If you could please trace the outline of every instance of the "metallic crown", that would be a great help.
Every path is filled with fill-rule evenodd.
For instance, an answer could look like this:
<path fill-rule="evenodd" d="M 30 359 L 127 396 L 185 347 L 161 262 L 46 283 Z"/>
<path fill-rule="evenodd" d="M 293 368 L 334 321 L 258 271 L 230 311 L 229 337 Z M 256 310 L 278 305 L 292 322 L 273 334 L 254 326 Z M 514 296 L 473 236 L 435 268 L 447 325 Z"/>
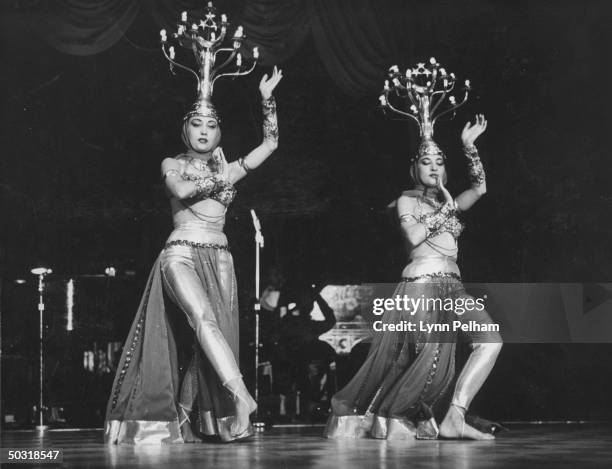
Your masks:
<path fill-rule="evenodd" d="M 389 110 L 403 117 L 412 119 L 419 125 L 421 140 L 418 152 L 418 157 L 428 155 L 445 155 L 433 139 L 435 121 L 440 117 L 452 112 L 454 118 L 456 110 L 467 101 L 470 88 L 470 81 L 465 79 L 464 96 L 462 102 L 457 102 L 455 97 L 449 94 L 455 89 L 456 79 L 454 73 L 449 73 L 432 57 L 428 64 L 419 63 L 413 68 L 408 68 L 404 74 L 400 73 L 398 65 L 394 65 L 388 69 L 388 78 L 385 82 L 383 92 L 379 98 L 380 103 L 384 110 Z M 406 110 L 400 108 L 393 103 L 398 101 Z"/>
<path fill-rule="evenodd" d="M 218 16 L 217 9 L 209 1 L 203 11 L 203 19 L 195 21 L 190 20 L 186 11 L 182 12 L 176 31 L 169 36 L 165 28 L 160 31 L 161 48 L 164 55 L 170 64 L 170 70 L 174 73 L 175 67 L 185 70 L 194 75 L 197 81 L 197 99 L 183 119 L 185 120 L 195 115 L 201 115 L 205 117 L 212 117 L 219 120 L 218 114 L 212 102 L 213 87 L 217 79 L 229 76 L 233 77 L 246 75 L 252 72 L 257 62 L 259 56 L 258 47 L 253 48 L 251 53 L 250 66 L 244 67 L 241 48 L 246 37 L 242 26 L 237 27 L 231 39 L 231 47 L 221 47 L 226 37 L 230 24 L 225 13 Z M 170 42 L 192 51 L 197 65 L 196 70 L 177 61 L 175 48 Z M 219 53 L 225 56 L 221 63 L 216 65 Z"/>

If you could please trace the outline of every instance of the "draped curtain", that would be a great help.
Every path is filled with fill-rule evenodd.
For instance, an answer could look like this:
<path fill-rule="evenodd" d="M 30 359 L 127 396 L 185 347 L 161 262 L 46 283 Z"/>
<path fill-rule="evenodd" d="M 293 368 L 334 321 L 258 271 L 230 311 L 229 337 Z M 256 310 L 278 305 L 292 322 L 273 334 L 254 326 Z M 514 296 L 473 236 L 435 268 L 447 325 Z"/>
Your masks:
<path fill-rule="evenodd" d="M 259 46 L 262 56 L 261 63 L 266 65 L 281 64 L 294 56 L 307 38 L 311 36 L 324 65 L 334 81 L 346 94 L 359 95 L 379 89 L 384 70 L 397 59 L 396 31 L 405 27 L 405 2 L 395 3 L 371 0 L 252 0 L 242 2 L 235 0 L 218 0 L 214 6 L 228 14 L 233 25 L 242 24 L 247 35 L 246 46 Z M 144 12 L 161 28 L 171 29 L 183 10 L 194 16 L 201 15 L 203 0 L 46 0 L 41 3 L 34 23 L 39 34 L 52 46 L 64 53 L 75 55 L 90 55 L 99 53 L 111 47 L 121 39 L 140 12 Z"/>

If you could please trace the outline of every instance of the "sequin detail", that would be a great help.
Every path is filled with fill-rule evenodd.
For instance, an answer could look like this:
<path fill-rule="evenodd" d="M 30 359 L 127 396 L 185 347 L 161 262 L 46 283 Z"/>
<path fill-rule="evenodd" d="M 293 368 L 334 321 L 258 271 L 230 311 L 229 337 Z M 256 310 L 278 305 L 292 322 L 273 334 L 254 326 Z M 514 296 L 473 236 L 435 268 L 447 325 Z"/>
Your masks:
<path fill-rule="evenodd" d="M 181 176 L 184 180 L 195 182 L 198 192 L 196 197 L 207 198 L 217 201 L 226 207 L 230 205 L 234 198 L 237 192 L 232 183 L 225 179 L 222 175 L 226 164 L 223 159 L 219 154 L 214 154 L 212 158 L 206 162 L 193 158 L 187 160 L 188 164 Z M 186 158 L 186 155 L 180 155 L 179 158 Z"/>
<path fill-rule="evenodd" d="M 440 354 L 440 344 L 436 344 L 432 363 L 424 386 L 421 392 L 420 399 L 418 400 L 423 401 L 425 398 L 426 394 L 431 386 L 436 373 L 439 362 Z"/>
<path fill-rule="evenodd" d="M 205 176 L 189 173 L 183 173 L 183 179 L 192 181 L 196 183 L 199 197 L 215 200 L 225 206 L 229 206 L 235 197 L 237 192 L 234 186 L 230 182 L 215 176 Z"/>
<path fill-rule="evenodd" d="M 403 277 L 401 281 L 408 282 L 413 282 L 424 279 L 442 279 L 451 278 L 456 280 L 461 281 L 460 275 L 454 272 L 439 272 L 435 273 L 428 273 L 413 277 Z"/>
<path fill-rule="evenodd" d="M 486 182 L 486 177 L 485 172 L 476 147 L 473 145 L 464 147 L 464 153 L 468 160 L 468 169 L 470 181 L 473 186 L 477 186 L 481 185 Z"/>
<path fill-rule="evenodd" d="M 423 212 L 421 204 L 419 207 L 419 214 L 415 217 L 417 221 L 425 226 L 426 230 L 426 238 L 433 237 L 443 232 L 448 232 L 457 240 L 464 228 L 464 227 L 457 217 L 457 210 L 448 204 L 433 203 L 430 201 L 426 202 L 435 208 L 435 211 L 429 212 Z"/>
<path fill-rule="evenodd" d="M 223 245 L 212 243 L 202 243 L 185 240 L 174 240 L 165 244 L 165 248 L 173 246 L 185 246 L 197 248 L 209 248 L 222 250 L 229 251 L 229 247 L 227 245 Z"/>
<path fill-rule="evenodd" d="M 263 130 L 264 140 L 269 140 L 275 143 L 278 143 L 279 136 L 277 119 L 276 110 L 276 102 L 274 96 L 270 96 L 270 98 L 262 100 L 263 112 L 264 117 L 263 124 Z"/>
<path fill-rule="evenodd" d="M 118 397 L 124 380 L 131 361 L 139 341 L 144 321 L 144 309 L 137 323 L 133 338 L 129 348 L 125 355 L 125 359 L 114 390 L 113 395 L 111 409 L 112 411 L 116 406 L 118 401 Z"/>

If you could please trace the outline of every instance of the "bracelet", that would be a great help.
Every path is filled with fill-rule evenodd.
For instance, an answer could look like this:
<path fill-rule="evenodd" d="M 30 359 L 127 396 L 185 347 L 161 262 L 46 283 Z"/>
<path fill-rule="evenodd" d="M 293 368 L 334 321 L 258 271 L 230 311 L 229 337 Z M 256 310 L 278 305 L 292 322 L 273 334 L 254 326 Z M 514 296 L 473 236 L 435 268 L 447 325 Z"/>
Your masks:
<path fill-rule="evenodd" d="M 181 177 L 181 175 L 179 171 L 175 169 L 171 169 L 166 172 L 165 172 L 163 176 L 163 180 L 164 180 L 169 176 L 177 176 Z"/>
<path fill-rule="evenodd" d="M 400 223 L 404 222 L 408 222 L 416 219 L 416 218 L 413 214 L 409 213 L 407 213 L 399 216 L 400 220 Z"/>
<path fill-rule="evenodd" d="M 213 177 L 209 177 L 205 178 L 198 178 L 193 180 L 196 187 L 196 196 L 207 197 L 215 188 L 217 184 L 218 180 Z"/>
<path fill-rule="evenodd" d="M 271 108 L 275 109 L 276 107 L 276 103 L 275 99 L 273 95 L 272 95 L 268 98 L 262 98 L 262 106 L 265 108 Z"/>
<path fill-rule="evenodd" d="M 245 158 L 239 158 L 238 161 L 239 166 L 242 167 L 245 172 L 246 173 L 248 174 L 252 169 L 246 163 L 244 159 Z"/>

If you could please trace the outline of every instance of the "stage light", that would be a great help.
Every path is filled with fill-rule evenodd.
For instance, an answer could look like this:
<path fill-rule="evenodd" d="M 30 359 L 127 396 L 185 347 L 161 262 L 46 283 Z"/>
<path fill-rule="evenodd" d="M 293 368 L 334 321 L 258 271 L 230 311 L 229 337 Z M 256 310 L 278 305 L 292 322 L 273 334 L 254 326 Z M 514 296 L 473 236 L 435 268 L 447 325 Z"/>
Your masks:
<path fill-rule="evenodd" d="M 73 316 L 74 294 L 74 280 L 70 279 L 67 284 L 66 295 L 67 320 L 66 331 L 73 331 Z"/>
<path fill-rule="evenodd" d="M 45 267 L 36 267 L 38 268 L 33 268 L 31 271 L 32 274 L 37 275 L 47 275 L 52 273 L 52 269 Z"/>
<path fill-rule="evenodd" d="M 26 282 L 26 280 L 22 279 L 16 279 L 15 282 L 16 284 L 21 285 L 25 284 Z"/>
<path fill-rule="evenodd" d="M 110 266 L 105 269 L 105 274 L 109 277 L 115 277 L 117 272 L 115 268 L 111 266 Z"/>

